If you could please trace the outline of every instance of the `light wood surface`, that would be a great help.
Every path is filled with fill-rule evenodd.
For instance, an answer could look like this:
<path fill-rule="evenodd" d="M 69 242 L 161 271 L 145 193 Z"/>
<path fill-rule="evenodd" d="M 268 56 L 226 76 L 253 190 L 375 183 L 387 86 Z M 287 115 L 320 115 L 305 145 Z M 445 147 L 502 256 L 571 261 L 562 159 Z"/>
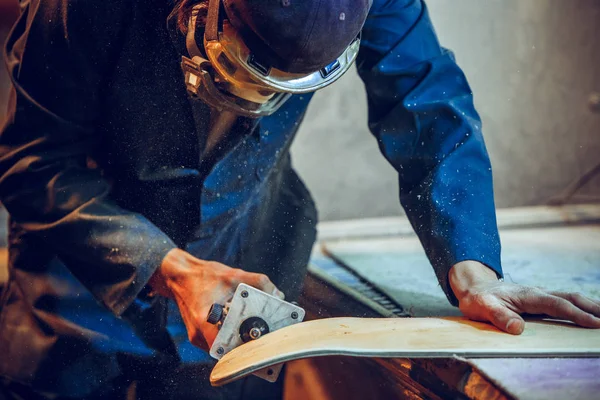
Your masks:
<path fill-rule="evenodd" d="M 463 356 L 470 357 L 600 357 L 600 330 L 585 329 L 563 322 L 531 319 L 527 321 L 525 330 L 521 335 L 515 336 L 500 331 L 488 324 L 475 322 L 459 317 L 435 318 L 348 318 L 343 317 L 309 321 L 275 331 L 255 341 L 244 344 L 225 355 L 216 365 L 211 374 L 210 381 L 213 386 L 220 386 L 272 365 L 297 359 L 331 355 L 342 355 L 362 357 L 402 357 L 407 358 Z"/>

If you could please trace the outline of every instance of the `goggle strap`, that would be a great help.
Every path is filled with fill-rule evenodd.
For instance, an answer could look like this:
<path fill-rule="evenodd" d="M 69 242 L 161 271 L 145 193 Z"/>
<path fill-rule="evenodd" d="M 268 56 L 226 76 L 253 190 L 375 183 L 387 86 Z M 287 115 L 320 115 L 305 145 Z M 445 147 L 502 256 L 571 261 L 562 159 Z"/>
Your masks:
<path fill-rule="evenodd" d="M 209 0 L 208 12 L 205 30 L 205 39 L 208 41 L 218 41 L 219 14 L 220 9 L 221 5 L 221 0 Z"/>
<path fill-rule="evenodd" d="M 197 45 L 196 36 L 196 30 L 197 20 L 196 16 L 192 13 L 192 15 L 188 23 L 188 30 L 186 36 L 186 47 L 190 57 L 191 58 L 198 56 L 202 57 L 202 53 Z"/>

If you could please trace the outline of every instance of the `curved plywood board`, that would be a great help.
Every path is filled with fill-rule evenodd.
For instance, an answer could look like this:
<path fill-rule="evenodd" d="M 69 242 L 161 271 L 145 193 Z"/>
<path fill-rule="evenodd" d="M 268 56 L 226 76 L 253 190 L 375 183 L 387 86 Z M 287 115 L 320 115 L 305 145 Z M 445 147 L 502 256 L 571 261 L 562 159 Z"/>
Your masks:
<path fill-rule="evenodd" d="M 255 341 L 244 344 L 225 355 L 216 365 L 211 374 L 210 380 L 213 387 L 226 384 L 261 369 L 284 362 L 304 358 L 333 355 L 342 355 L 362 357 L 395 357 L 408 358 L 461 356 L 466 357 L 600 357 L 600 330 L 580 328 L 568 323 L 543 320 L 527 320 L 525 332 L 517 336 L 502 332 L 488 324 L 475 322 L 459 317 L 443 318 L 333 318 L 304 322 L 275 331 Z"/>

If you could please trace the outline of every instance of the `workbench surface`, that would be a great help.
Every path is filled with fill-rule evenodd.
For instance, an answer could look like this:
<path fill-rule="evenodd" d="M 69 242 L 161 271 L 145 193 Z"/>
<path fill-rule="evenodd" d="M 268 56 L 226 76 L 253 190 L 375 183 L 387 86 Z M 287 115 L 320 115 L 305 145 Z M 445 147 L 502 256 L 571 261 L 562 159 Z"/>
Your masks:
<path fill-rule="evenodd" d="M 422 248 L 407 221 L 401 217 L 380 220 L 348 221 L 321 224 L 319 241 L 315 248 L 311 270 L 314 276 L 338 288 L 345 284 L 328 275 L 327 265 L 333 261 L 351 269 L 357 275 L 371 283 L 397 302 L 413 316 L 435 316 L 460 315 L 460 311 L 450 305 L 440 287 Z M 544 287 L 549 289 L 579 292 L 600 299 L 600 205 L 578 206 L 550 207 L 498 210 L 498 221 L 502 243 L 502 260 L 506 281 Z M 465 375 L 466 382 L 457 383 L 459 392 L 469 398 L 562 399 L 594 399 L 600 397 L 600 358 L 568 359 L 501 359 L 488 359 L 454 360 L 470 367 L 469 371 L 476 373 Z M 445 368 L 435 364 L 429 369 L 442 377 Z M 482 391 L 476 377 L 483 379 L 488 390 Z M 419 360 L 415 363 L 427 370 L 427 360 Z M 451 368 L 455 369 L 458 364 L 450 362 Z"/>

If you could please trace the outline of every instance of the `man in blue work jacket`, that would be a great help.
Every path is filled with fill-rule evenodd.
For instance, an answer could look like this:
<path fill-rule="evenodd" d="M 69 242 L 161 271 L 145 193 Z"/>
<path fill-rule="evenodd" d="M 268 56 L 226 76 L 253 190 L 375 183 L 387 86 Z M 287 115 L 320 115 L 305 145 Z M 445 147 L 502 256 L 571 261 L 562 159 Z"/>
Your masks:
<path fill-rule="evenodd" d="M 213 362 L 206 352 L 218 331 L 205 320 L 211 304 L 227 302 L 240 281 L 291 300 L 297 299 L 315 237 L 316 211 L 309 193 L 291 166 L 289 149 L 313 92 L 335 81 L 354 64 L 367 89 L 369 129 L 377 139 L 383 155 L 398 172 L 401 202 L 450 301 L 470 318 L 487 321 L 515 335 L 524 329 L 520 313 L 550 314 L 589 327 L 600 327 L 600 307 L 594 300 L 571 294 L 552 293 L 503 282 L 490 166 L 469 85 L 450 52 L 440 47 L 423 0 L 284 0 L 280 1 L 234 0 L 122 1 L 24 0 L 21 14 L 6 44 L 6 61 L 14 85 L 7 121 L 0 137 L 0 199 L 9 213 L 9 281 L 2 291 L 0 323 L 0 398 L 279 398 L 282 386 L 250 378 L 218 389 L 210 387 L 207 377 Z"/>

